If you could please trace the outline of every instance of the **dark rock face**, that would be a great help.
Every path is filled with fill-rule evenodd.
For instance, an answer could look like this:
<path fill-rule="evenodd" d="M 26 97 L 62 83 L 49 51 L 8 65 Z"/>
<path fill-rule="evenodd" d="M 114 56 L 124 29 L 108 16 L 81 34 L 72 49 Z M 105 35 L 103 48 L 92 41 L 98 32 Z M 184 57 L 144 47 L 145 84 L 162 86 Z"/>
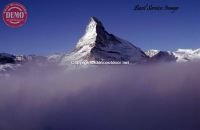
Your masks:
<path fill-rule="evenodd" d="M 8 64 L 6 63 L 14 64 L 15 62 L 15 60 L 16 56 L 9 54 L 4 53 L 0 53 L 0 64 Z"/>
<path fill-rule="evenodd" d="M 113 34 L 109 34 L 105 29 L 103 25 L 97 18 L 93 17 L 91 18 L 97 23 L 96 28 L 96 34 L 97 32 L 96 42 L 95 40 L 97 48 L 98 46 L 101 47 L 106 47 L 107 44 L 105 43 L 108 43 L 112 41 L 114 44 L 118 44 L 121 43 Z"/>
<path fill-rule="evenodd" d="M 164 52 L 166 51 L 161 51 L 150 59 L 152 60 L 150 61 L 155 62 L 175 62 L 176 61 L 176 57 L 172 54 L 174 53 Z"/>

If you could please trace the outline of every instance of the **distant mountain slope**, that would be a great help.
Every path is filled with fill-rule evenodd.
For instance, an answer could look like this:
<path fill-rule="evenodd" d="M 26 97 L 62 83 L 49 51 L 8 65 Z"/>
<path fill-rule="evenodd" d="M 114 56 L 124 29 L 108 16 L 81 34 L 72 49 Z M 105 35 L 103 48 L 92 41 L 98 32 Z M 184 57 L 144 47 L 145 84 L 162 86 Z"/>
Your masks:
<path fill-rule="evenodd" d="M 157 50 L 151 49 L 145 52 L 145 53 L 147 56 L 152 57 L 159 53 L 161 51 Z"/>
<path fill-rule="evenodd" d="M 168 51 L 164 51 L 154 50 L 152 49 L 145 52 L 150 58 L 151 56 L 151 59 L 158 61 L 173 61 L 175 60 L 177 62 L 185 62 L 189 61 L 200 60 L 200 49 L 194 49 L 196 50 L 188 49 L 178 49 L 177 51 L 173 52 Z"/>
<path fill-rule="evenodd" d="M 0 72 L 4 72 L 12 70 L 15 70 L 23 64 L 28 62 L 32 62 L 39 63 L 45 61 L 47 61 L 47 58 L 43 56 L 29 55 L 28 56 L 22 55 L 16 55 L 4 53 L 0 53 Z"/>
<path fill-rule="evenodd" d="M 200 61 L 200 49 L 194 49 L 196 50 L 188 49 L 179 49 L 176 51 L 172 53 L 176 56 L 174 57 L 177 57 L 177 61 L 180 62 L 190 61 L 194 60 L 198 60 L 199 59 Z"/>

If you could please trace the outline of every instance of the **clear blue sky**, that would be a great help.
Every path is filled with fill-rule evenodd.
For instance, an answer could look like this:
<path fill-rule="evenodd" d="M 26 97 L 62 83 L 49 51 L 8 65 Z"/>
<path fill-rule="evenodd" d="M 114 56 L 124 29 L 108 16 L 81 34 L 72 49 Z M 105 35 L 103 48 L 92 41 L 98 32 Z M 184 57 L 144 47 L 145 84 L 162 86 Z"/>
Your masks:
<path fill-rule="evenodd" d="M 0 18 L 0 52 L 4 52 L 18 54 L 36 54 L 45 55 L 58 52 L 68 52 L 73 49 L 78 40 L 84 34 L 86 26 L 88 23 L 91 16 L 95 16 L 101 20 L 108 32 L 110 32 L 118 36 L 131 42 L 144 50 L 150 49 L 171 50 L 175 50 L 178 48 L 200 48 L 200 0 L 0 0 L 0 11 L 1 13 L 6 4 L 13 1 L 17 1 L 23 4 L 27 7 L 29 15 L 27 23 L 22 28 L 15 29 L 7 27 L 3 22 L 2 18 Z M 179 10 L 173 14 L 168 11 L 134 11 L 133 9 L 136 4 L 144 4 L 146 3 L 156 5 L 165 5 L 180 6 Z"/>

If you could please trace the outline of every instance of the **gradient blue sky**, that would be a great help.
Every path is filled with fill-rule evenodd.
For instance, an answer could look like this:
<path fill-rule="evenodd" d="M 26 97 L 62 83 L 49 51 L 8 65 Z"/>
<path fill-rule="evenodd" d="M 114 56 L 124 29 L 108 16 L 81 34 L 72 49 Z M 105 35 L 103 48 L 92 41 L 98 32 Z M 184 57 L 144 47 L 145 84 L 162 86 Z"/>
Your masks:
<path fill-rule="evenodd" d="M 200 48 L 200 0 L 0 0 L 0 12 L 2 13 L 3 8 L 9 3 L 15 1 L 22 3 L 27 7 L 29 15 L 27 23 L 22 28 L 15 29 L 7 27 L 3 22 L 2 18 L 0 18 L 0 52 L 4 52 L 18 54 L 35 54 L 46 55 L 58 52 L 64 53 L 72 50 L 79 39 L 83 34 L 91 16 L 95 16 L 102 21 L 107 31 L 131 42 L 144 50 L 150 49 L 171 50 L 175 50 L 178 48 Z M 180 8 L 177 12 L 171 13 L 168 11 L 134 11 L 133 9 L 136 4 L 142 5 L 147 3 L 150 4 L 163 6 L 166 5 L 179 6 Z"/>

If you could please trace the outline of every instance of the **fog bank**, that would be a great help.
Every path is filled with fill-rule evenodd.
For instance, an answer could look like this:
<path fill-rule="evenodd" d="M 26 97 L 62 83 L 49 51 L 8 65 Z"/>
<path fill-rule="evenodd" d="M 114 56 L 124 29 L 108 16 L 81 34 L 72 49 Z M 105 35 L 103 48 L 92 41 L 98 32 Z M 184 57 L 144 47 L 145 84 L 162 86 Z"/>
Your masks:
<path fill-rule="evenodd" d="M 32 65 L 27 65 L 22 69 L 13 72 L 9 78 L 0 78 L 0 129 L 3 130 L 84 130 L 124 130 L 128 129 L 143 130 L 200 130 L 200 73 L 199 62 L 193 63 L 176 63 L 140 66 L 102 66 L 85 69 L 65 71 L 61 68 L 49 65 L 50 66 L 40 67 Z"/>

